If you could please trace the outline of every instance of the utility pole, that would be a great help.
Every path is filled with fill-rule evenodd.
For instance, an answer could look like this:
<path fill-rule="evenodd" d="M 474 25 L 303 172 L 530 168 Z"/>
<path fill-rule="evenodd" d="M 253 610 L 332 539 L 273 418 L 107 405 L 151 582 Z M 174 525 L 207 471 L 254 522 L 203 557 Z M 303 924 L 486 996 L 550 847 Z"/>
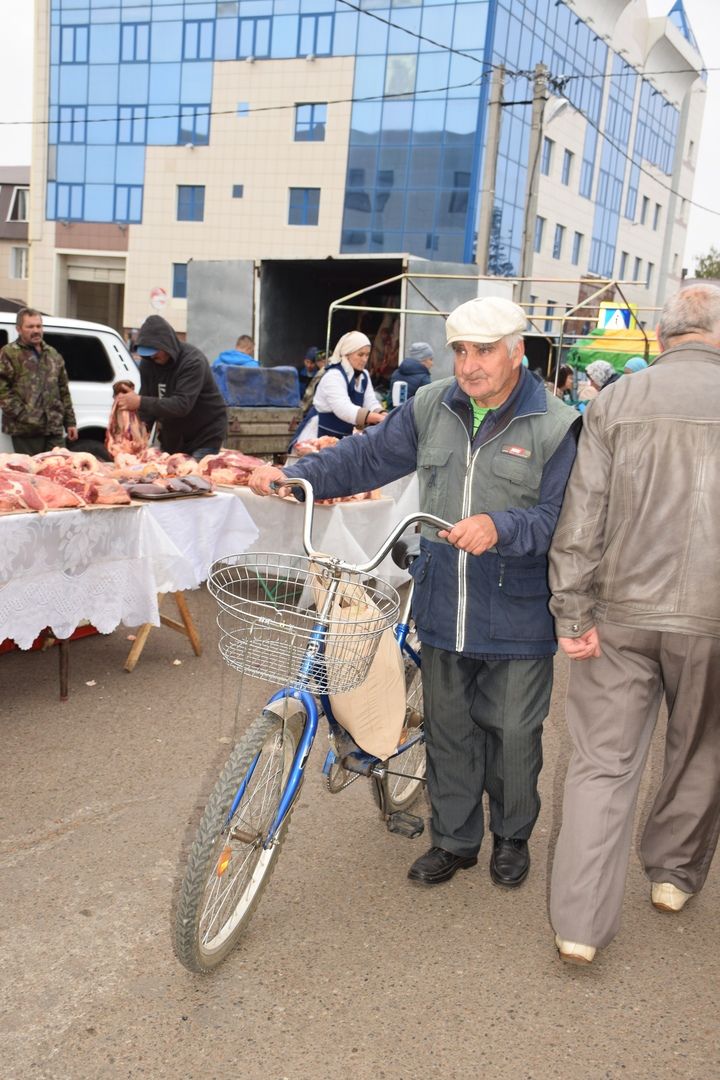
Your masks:
<path fill-rule="evenodd" d="M 479 204 L 478 232 L 476 248 L 476 260 L 481 274 L 486 276 L 489 272 L 488 262 L 497 170 L 497 160 L 500 136 L 502 100 L 505 76 L 505 68 L 501 65 L 493 69 L 489 97 L 485 156 Z"/>
<path fill-rule="evenodd" d="M 520 277 L 527 277 L 532 264 L 535 227 L 538 201 L 537 197 L 538 181 L 542 148 L 544 111 L 548 96 L 547 67 L 540 62 L 535 68 L 533 94 L 531 128 L 529 145 L 522 249 L 521 254 Z M 527 303 L 530 292 L 530 282 L 522 281 L 520 288 L 520 303 Z"/>

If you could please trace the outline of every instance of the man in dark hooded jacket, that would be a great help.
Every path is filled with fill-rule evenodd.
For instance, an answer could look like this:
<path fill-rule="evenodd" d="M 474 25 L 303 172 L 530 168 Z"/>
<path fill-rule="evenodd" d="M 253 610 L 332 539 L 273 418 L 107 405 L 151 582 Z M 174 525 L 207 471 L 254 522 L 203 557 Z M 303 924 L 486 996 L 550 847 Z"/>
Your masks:
<path fill-rule="evenodd" d="M 149 428 L 158 423 L 160 449 L 169 453 L 186 453 L 198 460 L 204 456 L 219 451 L 227 432 L 227 408 L 213 377 L 207 358 L 198 348 L 179 340 L 170 324 L 160 316 L 149 316 L 140 329 L 136 351 L 142 358 L 140 366 L 141 383 L 140 393 L 128 392 L 119 394 L 120 407 L 137 412 Z"/>

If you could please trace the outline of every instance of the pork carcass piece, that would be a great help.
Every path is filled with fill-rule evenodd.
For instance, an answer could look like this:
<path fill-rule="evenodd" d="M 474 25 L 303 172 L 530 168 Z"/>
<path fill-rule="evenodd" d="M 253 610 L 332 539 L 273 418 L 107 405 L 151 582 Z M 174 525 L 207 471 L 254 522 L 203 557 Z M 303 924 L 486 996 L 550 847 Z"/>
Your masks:
<path fill-rule="evenodd" d="M 86 505 L 84 499 L 79 495 L 42 476 L 21 473 L 9 470 L 0 472 L 0 511 L 5 513 L 26 512 L 30 511 L 41 512 L 48 510 L 64 508 L 76 508 Z"/>
<path fill-rule="evenodd" d="M 227 449 L 222 449 L 217 455 L 208 455 L 200 460 L 200 472 L 217 484 L 236 486 L 242 486 L 247 485 L 250 474 L 257 468 L 267 464 L 266 461 L 243 454 L 238 451 Z"/>
<path fill-rule="evenodd" d="M 105 443 L 107 449 L 113 458 L 122 453 L 127 453 L 140 455 L 147 449 L 148 439 L 148 433 L 137 412 L 121 408 L 117 396 L 113 402 L 107 428 Z"/>
<path fill-rule="evenodd" d="M 199 462 L 190 456 L 182 453 L 178 453 L 169 456 L 164 463 L 168 476 L 176 476 L 181 477 L 189 475 L 200 475 L 200 471 Z"/>
<path fill-rule="evenodd" d="M 100 472 L 87 472 L 77 473 L 71 467 L 48 466 L 48 478 L 68 491 L 78 496 L 88 505 L 127 505 L 131 501 L 125 490 L 117 480 L 107 476 Z M 44 471 L 36 475 L 46 475 Z"/>
<path fill-rule="evenodd" d="M 35 471 L 35 467 L 34 458 L 30 455 L 14 453 L 0 453 L 0 471 L 11 470 L 26 473 L 31 473 Z"/>

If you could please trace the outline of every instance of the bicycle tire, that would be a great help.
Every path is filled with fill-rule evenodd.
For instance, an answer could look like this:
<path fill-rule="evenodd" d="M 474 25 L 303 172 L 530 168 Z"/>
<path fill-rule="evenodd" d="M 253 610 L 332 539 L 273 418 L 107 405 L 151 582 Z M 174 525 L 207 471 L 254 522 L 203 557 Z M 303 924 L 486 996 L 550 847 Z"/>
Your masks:
<path fill-rule="evenodd" d="M 257 717 L 230 755 L 210 796 L 189 854 L 176 912 L 174 948 L 179 961 L 191 972 L 208 973 L 225 960 L 245 930 L 275 867 L 288 828 L 291 810 L 287 814 L 272 847 L 263 849 L 262 840 L 275 815 L 285 786 L 306 714 L 296 712 L 284 722 L 270 712 Z M 246 779 L 253 762 L 257 762 L 230 823 L 227 816 L 239 789 Z"/>
<path fill-rule="evenodd" d="M 416 744 L 404 752 L 392 756 L 384 763 L 388 770 L 379 781 L 382 787 L 382 797 L 387 814 L 407 810 L 417 801 L 423 790 L 426 771 L 426 753 L 424 739 L 419 739 Z M 405 655 L 406 715 L 398 745 L 415 738 L 422 729 L 424 715 L 421 670 L 411 657 Z M 409 643 L 418 655 L 421 651 L 421 645 L 415 634 L 410 634 Z M 377 790 L 372 785 L 377 800 Z M 398 773 L 405 775 L 392 775 Z"/>

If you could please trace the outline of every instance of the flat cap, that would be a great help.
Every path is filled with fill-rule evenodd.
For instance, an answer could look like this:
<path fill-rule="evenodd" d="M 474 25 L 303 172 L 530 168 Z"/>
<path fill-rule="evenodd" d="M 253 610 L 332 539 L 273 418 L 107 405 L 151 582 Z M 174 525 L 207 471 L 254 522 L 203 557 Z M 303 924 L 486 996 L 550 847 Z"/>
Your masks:
<path fill-rule="evenodd" d="M 461 304 L 450 313 L 446 321 L 446 333 L 448 346 L 457 341 L 467 341 L 481 343 L 490 343 L 512 334 L 519 334 L 525 331 L 527 320 L 525 313 L 518 305 L 511 301 L 500 297 L 485 297 L 474 299 Z"/>

